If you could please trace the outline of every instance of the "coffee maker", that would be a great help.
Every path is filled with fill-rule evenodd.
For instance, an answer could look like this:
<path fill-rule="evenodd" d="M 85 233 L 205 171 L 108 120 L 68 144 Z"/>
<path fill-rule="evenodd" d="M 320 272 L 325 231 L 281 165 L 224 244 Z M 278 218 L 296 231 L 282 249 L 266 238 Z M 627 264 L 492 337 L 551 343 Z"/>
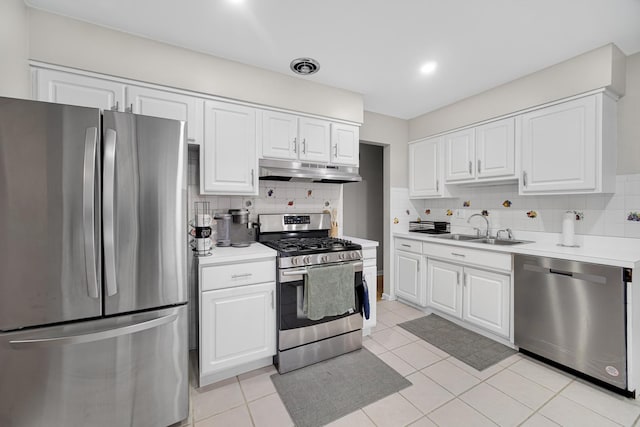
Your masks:
<path fill-rule="evenodd" d="M 236 247 L 246 247 L 255 241 L 255 231 L 250 222 L 249 221 L 249 211 L 246 209 L 230 209 L 228 213 L 232 216 L 232 220 L 230 224 L 230 232 L 229 234 L 231 242 L 231 246 Z"/>

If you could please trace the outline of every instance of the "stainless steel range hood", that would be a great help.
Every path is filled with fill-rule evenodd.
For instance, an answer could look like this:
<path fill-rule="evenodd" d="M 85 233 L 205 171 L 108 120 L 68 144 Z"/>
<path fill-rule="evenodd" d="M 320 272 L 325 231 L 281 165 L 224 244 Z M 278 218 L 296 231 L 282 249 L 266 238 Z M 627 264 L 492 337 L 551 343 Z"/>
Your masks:
<path fill-rule="evenodd" d="M 300 182 L 314 182 L 337 183 L 360 182 L 362 179 L 359 175 L 357 167 L 327 165 L 284 160 L 261 159 L 259 162 L 259 174 L 260 180 L 270 180 Z"/>

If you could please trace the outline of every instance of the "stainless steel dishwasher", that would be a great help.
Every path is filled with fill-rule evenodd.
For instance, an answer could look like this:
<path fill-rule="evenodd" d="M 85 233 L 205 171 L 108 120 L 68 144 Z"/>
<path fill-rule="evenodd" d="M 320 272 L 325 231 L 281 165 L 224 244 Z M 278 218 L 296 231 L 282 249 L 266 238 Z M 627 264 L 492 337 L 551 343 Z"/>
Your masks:
<path fill-rule="evenodd" d="M 514 321 L 515 343 L 519 348 L 553 361 L 623 390 L 627 390 L 626 292 L 626 282 L 630 280 L 631 270 L 622 268 L 557 259 L 522 255 L 514 255 Z"/>

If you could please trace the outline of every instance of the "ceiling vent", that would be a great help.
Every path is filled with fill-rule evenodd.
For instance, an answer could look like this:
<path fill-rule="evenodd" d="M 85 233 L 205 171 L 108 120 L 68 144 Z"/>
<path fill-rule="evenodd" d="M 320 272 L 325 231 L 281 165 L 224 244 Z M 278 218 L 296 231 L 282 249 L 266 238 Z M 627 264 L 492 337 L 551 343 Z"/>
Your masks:
<path fill-rule="evenodd" d="M 290 63 L 290 67 L 293 72 L 300 75 L 308 75 L 316 73 L 320 68 L 320 64 L 315 60 L 311 58 L 297 58 Z"/>

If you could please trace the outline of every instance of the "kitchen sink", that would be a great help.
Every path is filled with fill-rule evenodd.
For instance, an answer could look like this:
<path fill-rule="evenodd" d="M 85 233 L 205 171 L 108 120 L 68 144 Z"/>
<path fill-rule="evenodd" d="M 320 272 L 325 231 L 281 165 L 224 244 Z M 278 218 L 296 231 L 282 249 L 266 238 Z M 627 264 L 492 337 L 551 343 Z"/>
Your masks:
<path fill-rule="evenodd" d="M 533 243 L 529 241 L 519 240 L 494 239 L 496 238 L 482 238 L 480 239 L 476 238 L 468 241 L 472 243 L 478 243 L 494 245 L 508 245 L 506 246 L 525 243 Z"/>
<path fill-rule="evenodd" d="M 466 241 L 477 240 L 478 238 L 479 237 L 473 235 L 455 234 L 444 234 L 442 235 L 433 236 L 440 239 L 454 240 L 461 241 Z"/>

